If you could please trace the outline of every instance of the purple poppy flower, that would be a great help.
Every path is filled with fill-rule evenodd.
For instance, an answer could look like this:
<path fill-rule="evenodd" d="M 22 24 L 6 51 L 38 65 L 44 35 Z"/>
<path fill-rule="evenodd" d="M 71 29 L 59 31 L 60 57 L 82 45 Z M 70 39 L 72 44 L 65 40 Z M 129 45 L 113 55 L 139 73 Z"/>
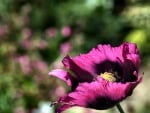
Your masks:
<path fill-rule="evenodd" d="M 140 64 L 140 58 L 138 50 L 136 44 L 130 43 L 123 43 L 123 44 L 117 47 L 113 47 L 110 45 L 99 45 L 95 48 L 92 49 L 89 53 L 85 54 L 81 54 L 78 56 L 74 57 L 66 56 L 62 61 L 67 70 L 71 70 L 70 71 L 66 71 L 61 69 L 52 70 L 49 74 L 65 81 L 71 88 L 71 92 L 64 96 L 60 97 L 60 99 L 55 103 L 61 103 L 61 106 L 58 108 L 57 112 L 59 113 L 70 107 L 74 106 L 78 106 L 97 109 L 99 110 L 106 109 L 112 107 L 127 97 L 131 95 L 134 88 L 141 82 L 142 78 L 138 76 L 138 72 Z"/>

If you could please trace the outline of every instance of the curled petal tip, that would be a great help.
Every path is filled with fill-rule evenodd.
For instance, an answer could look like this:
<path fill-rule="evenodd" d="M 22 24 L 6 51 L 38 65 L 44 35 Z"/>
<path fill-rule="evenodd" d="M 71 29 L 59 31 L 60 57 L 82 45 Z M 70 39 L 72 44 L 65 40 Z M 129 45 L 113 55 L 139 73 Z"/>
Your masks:
<path fill-rule="evenodd" d="M 68 72 L 62 69 L 57 69 L 50 71 L 48 74 L 48 75 L 56 77 L 66 82 L 68 86 L 71 86 L 72 85 L 71 78 L 69 77 L 71 77 Z"/>

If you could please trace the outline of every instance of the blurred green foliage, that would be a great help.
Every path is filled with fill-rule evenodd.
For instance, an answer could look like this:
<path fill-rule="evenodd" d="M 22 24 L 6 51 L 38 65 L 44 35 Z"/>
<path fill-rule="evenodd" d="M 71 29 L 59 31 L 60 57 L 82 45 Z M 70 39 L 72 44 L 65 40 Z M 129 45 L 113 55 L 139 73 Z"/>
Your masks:
<path fill-rule="evenodd" d="M 123 41 L 136 42 L 139 48 L 142 58 L 146 62 L 150 54 L 150 16 L 150 4 L 149 0 L 71 0 L 4 0 L 0 0 L 0 78 L 0 113 L 17 113 L 21 109 L 20 113 L 33 113 L 34 108 L 37 108 L 39 101 L 55 100 L 61 95 L 58 95 L 57 90 L 65 93 L 65 89 L 58 88 L 62 83 L 55 79 L 48 77 L 48 71 L 53 68 L 62 66 L 60 61 L 65 55 L 69 54 L 74 55 L 82 52 L 86 52 L 99 43 L 105 44 L 109 43 L 113 45 L 120 45 Z"/>

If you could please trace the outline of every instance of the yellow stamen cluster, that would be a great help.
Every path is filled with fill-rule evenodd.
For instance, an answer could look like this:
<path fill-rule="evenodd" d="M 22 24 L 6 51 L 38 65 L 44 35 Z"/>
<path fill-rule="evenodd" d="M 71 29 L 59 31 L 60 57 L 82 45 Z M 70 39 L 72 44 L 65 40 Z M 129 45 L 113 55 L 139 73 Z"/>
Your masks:
<path fill-rule="evenodd" d="M 101 77 L 106 80 L 111 82 L 115 82 L 116 80 L 116 79 L 113 73 L 106 72 L 99 75 L 101 76 Z"/>

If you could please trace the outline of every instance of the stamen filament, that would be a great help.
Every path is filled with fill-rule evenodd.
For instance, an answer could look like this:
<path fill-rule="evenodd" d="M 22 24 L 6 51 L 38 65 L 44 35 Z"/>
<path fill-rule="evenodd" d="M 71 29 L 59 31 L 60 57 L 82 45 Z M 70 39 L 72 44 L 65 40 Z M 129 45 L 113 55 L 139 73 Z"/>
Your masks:
<path fill-rule="evenodd" d="M 104 79 L 111 82 L 115 82 L 116 80 L 116 79 L 113 73 L 106 72 L 100 75 L 103 79 Z"/>

